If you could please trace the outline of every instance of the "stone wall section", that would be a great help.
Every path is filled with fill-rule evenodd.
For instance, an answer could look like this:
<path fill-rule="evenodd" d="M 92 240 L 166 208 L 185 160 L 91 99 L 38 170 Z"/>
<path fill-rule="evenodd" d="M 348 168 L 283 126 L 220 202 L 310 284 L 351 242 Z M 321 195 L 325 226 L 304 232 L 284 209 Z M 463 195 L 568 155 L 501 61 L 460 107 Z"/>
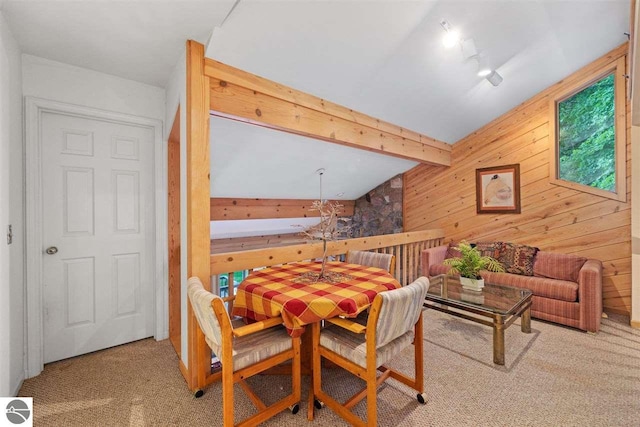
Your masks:
<path fill-rule="evenodd" d="M 351 223 L 351 236 L 355 238 L 378 235 L 399 233 L 403 231 L 403 175 L 399 174 L 357 199 L 355 205 L 355 211 Z"/>

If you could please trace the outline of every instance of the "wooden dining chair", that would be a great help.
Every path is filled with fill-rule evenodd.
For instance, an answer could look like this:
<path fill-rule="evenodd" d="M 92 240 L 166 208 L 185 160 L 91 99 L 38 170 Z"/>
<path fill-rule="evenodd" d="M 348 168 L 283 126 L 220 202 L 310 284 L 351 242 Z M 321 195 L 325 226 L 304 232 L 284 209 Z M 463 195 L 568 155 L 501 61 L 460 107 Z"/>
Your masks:
<path fill-rule="evenodd" d="M 421 277 L 406 287 L 379 293 L 375 298 L 365 325 L 355 319 L 348 319 L 339 317 L 326 320 L 326 325 L 323 329 L 317 324 L 312 324 L 313 356 L 313 390 L 316 400 L 323 403 L 347 421 L 356 426 L 377 426 L 377 387 L 390 377 L 418 391 L 417 400 L 422 404 L 426 403 L 423 381 L 422 311 L 424 299 L 429 287 L 429 280 L 425 277 Z M 323 357 L 365 381 L 367 386 L 342 404 L 322 390 L 321 373 L 321 361 Z M 384 365 L 414 342 L 414 374 L 413 378 L 390 368 Z M 367 419 L 366 423 L 350 410 L 366 396 L 367 406 Z M 377 370 L 382 373 L 377 376 Z"/>
<path fill-rule="evenodd" d="M 291 338 L 284 327 L 279 326 L 282 322 L 282 318 L 275 318 L 237 327 L 233 326 L 224 302 L 232 301 L 234 297 L 223 299 L 205 290 L 199 278 L 193 277 L 188 280 L 188 295 L 196 318 L 210 348 L 220 359 L 222 367 L 222 388 L 223 422 L 224 427 L 234 426 L 234 400 L 233 388 L 235 383 L 239 383 L 257 408 L 258 412 L 235 425 L 240 426 L 255 426 L 288 408 L 295 414 L 298 410 L 301 392 L 300 355 L 300 338 Z M 267 407 L 244 380 L 288 360 L 292 360 L 292 393 Z"/>
<path fill-rule="evenodd" d="M 367 251 L 349 250 L 346 255 L 346 262 L 349 263 L 381 268 L 387 271 L 393 275 L 395 268 L 395 256 L 391 254 L 379 253 Z"/>

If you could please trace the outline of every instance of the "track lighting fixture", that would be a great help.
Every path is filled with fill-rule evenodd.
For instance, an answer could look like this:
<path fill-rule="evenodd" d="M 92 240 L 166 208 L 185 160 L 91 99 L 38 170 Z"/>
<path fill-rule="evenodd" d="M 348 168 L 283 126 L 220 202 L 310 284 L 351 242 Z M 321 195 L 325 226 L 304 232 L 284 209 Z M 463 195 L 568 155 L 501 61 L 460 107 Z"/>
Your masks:
<path fill-rule="evenodd" d="M 503 80 L 503 78 L 497 71 L 493 70 L 486 78 L 493 86 L 498 86 Z"/>
<path fill-rule="evenodd" d="M 441 19 L 440 24 L 445 32 L 443 39 L 443 44 L 448 48 L 452 47 L 459 43 L 463 57 L 466 61 L 471 60 L 475 60 L 478 64 L 477 76 L 486 78 L 493 86 L 498 86 L 503 80 L 502 76 L 490 66 L 488 58 L 477 51 L 474 40 L 470 38 L 462 40 L 459 34 L 446 19 Z"/>
<path fill-rule="evenodd" d="M 451 26 L 447 21 L 443 19 L 440 24 L 445 31 L 445 34 L 443 38 L 443 45 L 447 48 L 451 48 L 460 42 L 460 36 L 458 32 L 454 29 Z"/>

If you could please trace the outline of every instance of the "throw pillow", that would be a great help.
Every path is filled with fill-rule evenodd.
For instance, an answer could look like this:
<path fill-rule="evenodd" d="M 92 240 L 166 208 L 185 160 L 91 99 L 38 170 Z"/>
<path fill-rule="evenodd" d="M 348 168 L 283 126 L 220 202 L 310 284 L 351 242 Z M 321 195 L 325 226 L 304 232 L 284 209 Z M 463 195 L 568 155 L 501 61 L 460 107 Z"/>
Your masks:
<path fill-rule="evenodd" d="M 455 248 L 459 245 L 456 243 L 451 242 L 448 247 L 445 259 L 453 258 L 457 258 L 461 257 L 461 252 Z"/>
<path fill-rule="evenodd" d="M 530 276 L 534 276 L 534 258 L 539 249 L 535 247 L 511 243 L 504 243 L 502 250 L 497 260 L 504 266 L 506 272 L 515 274 Z"/>
<path fill-rule="evenodd" d="M 480 252 L 482 256 L 489 256 L 495 259 L 498 259 L 502 250 L 503 244 L 502 242 L 479 242 L 474 245 Z"/>
<path fill-rule="evenodd" d="M 587 258 L 574 255 L 540 251 L 537 255 L 534 267 L 534 275 L 536 276 L 568 281 L 577 282 L 580 270 L 587 260 Z"/>

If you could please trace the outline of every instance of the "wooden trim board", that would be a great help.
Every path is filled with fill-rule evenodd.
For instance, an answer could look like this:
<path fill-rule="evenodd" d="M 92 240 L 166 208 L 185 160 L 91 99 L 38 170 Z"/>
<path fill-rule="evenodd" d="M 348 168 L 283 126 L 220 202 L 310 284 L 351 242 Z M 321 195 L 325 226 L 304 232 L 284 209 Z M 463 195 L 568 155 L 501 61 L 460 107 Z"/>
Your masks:
<path fill-rule="evenodd" d="M 210 203 L 210 214 L 211 220 L 235 220 L 258 219 L 293 218 L 319 217 L 319 212 L 309 210 L 315 200 L 281 199 L 263 199 L 225 198 L 211 198 Z M 355 208 L 355 201 L 349 201 L 329 200 L 330 203 L 338 203 L 344 206 L 343 210 L 339 216 L 353 216 Z"/>

